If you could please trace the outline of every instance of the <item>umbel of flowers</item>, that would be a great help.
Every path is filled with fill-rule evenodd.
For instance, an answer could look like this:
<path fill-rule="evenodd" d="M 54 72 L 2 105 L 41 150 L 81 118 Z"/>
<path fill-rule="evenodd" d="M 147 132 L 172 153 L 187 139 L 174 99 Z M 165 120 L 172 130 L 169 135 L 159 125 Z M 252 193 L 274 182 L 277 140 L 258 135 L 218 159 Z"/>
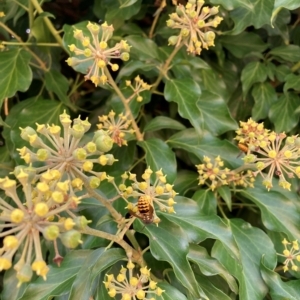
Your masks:
<path fill-rule="evenodd" d="M 106 22 L 99 26 L 98 24 L 88 22 L 87 28 L 89 32 L 88 36 L 83 34 L 82 30 L 76 29 L 74 31 L 74 38 L 80 41 L 83 49 L 78 48 L 75 44 L 68 45 L 70 50 L 78 57 L 70 57 L 65 61 L 71 66 L 75 66 L 81 63 L 92 62 L 88 72 L 85 76 L 85 80 L 91 80 L 96 86 L 99 84 L 106 84 L 108 80 L 106 73 L 107 64 L 111 67 L 112 71 L 116 71 L 119 69 L 119 65 L 115 63 L 114 64 L 109 61 L 112 59 L 120 59 L 124 61 L 128 61 L 130 56 L 129 55 L 130 47 L 124 39 L 112 47 L 109 46 L 108 41 L 112 37 L 114 29 L 112 25 L 108 25 Z"/>
<path fill-rule="evenodd" d="M 291 184 L 286 180 L 289 178 L 293 178 L 295 174 L 300 179 L 300 164 L 299 160 L 300 152 L 300 139 L 297 135 L 287 136 L 284 132 L 280 133 L 270 132 L 269 130 L 265 129 L 263 123 L 257 123 L 250 118 L 247 122 L 240 122 L 240 127 L 237 131 L 237 135 L 236 139 L 241 144 L 247 146 L 247 151 L 246 155 L 243 159 L 246 166 L 253 167 L 257 170 L 252 173 L 255 175 L 260 174 L 263 178 L 263 184 L 268 190 L 273 187 L 272 180 L 275 176 L 279 177 L 279 185 L 285 189 L 291 190 L 290 189 Z M 262 171 L 267 170 L 267 174 Z"/>
<path fill-rule="evenodd" d="M 81 190 L 83 183 L 82 179 L 86 179 L 91 188 L 97 188 L 102 180 L 106 179 L 106 172 L 93 172 L 94 164 L 99 164 L 103 166 L 112 164 L 116 161 L 112 154 L 104 154 L 112 149 L 113 141 L 107 132 L 103 130 L 99 130 L 95 132 L 91 140 L 82 145 L 82 139 L 91 126 L 88 120 L 81 120 L 79 117 L 72 122 L 69 115 L 65 112 L 59 116 L 62 127 L 54 125 L 37 124 L 37 128 L 35 131 L 32 127 L 27 127 L 21 130 L 21 137 L 25 140 L 29 142 L 32 147 L 37 150 L 34 152 L 26 147 L 18 149 L 20 156 L 24 159 L 26 163 L 44 162 L 44 166 L 36 167 L 36 172 L 40 174 L 48 170 L 56 170 L 72 183 L 69 188 L 75 187 Z M 87 177 L 86 173 L 90 174 Z"/>
<path fill-rule="evenodd" d="M 218 7 L 203 7 L 205 2 L 202 0 L 189 0 L 185 6 L 181 4 L 178 5 L 175 13 L 169 14 L 170 18 L 167 22 L 167 26 L 173 29 L 180 29 L 180 33 L 176 36 L 171 36 L 169 39 L 169 45 L 175 45 L 176 47 L 183 44 L 187 47 L 187 52 L 193 54 L 200 54 L 203 48 L 207 49 L 211 46 L 214 46 L 215 32 L 210 27 L 216 28 L 224 18 L 217 16 L 215 16 L 219 11 Z"/>
<path fill-rule="evenodd" d="M 34 168 L 19 167 L 15 170 L 15 174 L 22 187 L 22 194 L 17 193 L 17 181 L 6 178 L 0 178 L 0 188 L 5 191 L 6 199 L 0 198 L 0 212 L 1 230 L 0 237 L 3 238 L 3 246 L 0 250 L 0 271 L 12 268 L 14 255 L 18 250 L 21 251 L 19 260 L 13 265 L 19 282 L 19 286 L 24 282 L 30 281 L 34 271 L 45 280 L 49 269 L 42 256 L 41 245 L 41 233 L 46 240 L 54 242 L 56 255 L 54 261 L 59 264 L 62 259 L 58 252 L 56 245 L 58 237 L 64 245 L 69 248 L 76 248 L 81 242 L 81 234 L 77 230 L 85 227 L 89 222 L 83 217 L 77 217 L 69 210 L 76 207 L 80 199 L 69 194 L 69 181 L 60 181 L 61 173 L 57 170 L 53 170 L 43 174 L 40 179 L 40 181 L 35 183 L 35 172 Z M 61 217 L 61 213 L 64 213 L 64 217 Z"/>
<path fill-rule="evenodd" d="M 119 192 L 123 199 L 127 202 L 127 206 L 128 210 L 134 213 L 134 215 L 143 219 L 139 212 L 140 207 L 138 202 L 133 203 L 127 200 L 130 198 L 143 199 L 144 206 L 148 204 L 151 209 L 151 214 L 153 214 L 152 221 L 157 224 L 161 221 L 157 216 L 154 203 L 158 206 L 161 211 L 165 211 L 171 213 L 175 213 L 174 206 L 175 203 L 174 198 L 177 193 L 173 189 L 173 185 L 167 183 L 166 179 L 166 175 L 163 174 L 161 170 L 155 172 L 155 179 L 153 184 L 151 184 L 151 176 L 153 172 L 149 166 L 142 175 L 142 181 L 138 181 L 136 178 L 136 174 L 129 173 L 125 173 L 120 177 L 122 177 L 122 181 L 118 186 L 113 182 L 116 188 Z"/>
<path fill-rule="evenodd" d="M 284 246 L 283 254 L 276 253 L 278 255 L 285 258 L 285 260 L 283 263 L 284 267 L 283 268 L 284 272 L 288 271 L 290 269 L 293 271 L 297 271 L 299 270 L 299 266 L 295 263 L 298 263 L 299 265 L 300 260 L 300 256 L 299 245 L 297 240 L 294 240 L 292 243 L 287 241 L 285 238 L 282 242 L 282 243 Z"/>
<path fill-rule="evenodd" d="M 104 285 L 108 291 L 108 295 L 113 298 L 118 294 L 122 296 L 121 300 L 141 299 L 145 299 L 154 300 L 157 296 L 161 296 L 164 291 L 161 288 L 157 287 L 157 282 L 151 280 L 150 275 L 150 270 L 145 267 L 140 268 L 139 273 L 137 272 L 134 273 L 135 269 L 135 265 L 129 260 L 129 261 L 126 267 L 122 267 L 119 273 L 115 279 L 113 274 L 106 275 L 106 281 L 104 281 Z M 156 297 L 155 298 L 150 296 L 152 295 Z"/>

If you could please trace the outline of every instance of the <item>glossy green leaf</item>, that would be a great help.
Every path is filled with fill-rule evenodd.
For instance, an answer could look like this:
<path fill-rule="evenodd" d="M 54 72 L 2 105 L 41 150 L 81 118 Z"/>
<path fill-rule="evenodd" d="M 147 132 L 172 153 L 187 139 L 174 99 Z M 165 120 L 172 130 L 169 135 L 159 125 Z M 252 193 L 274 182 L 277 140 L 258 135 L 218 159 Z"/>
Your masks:
<path fill-rule="evenodd" d="M 151 131 L 155 131 L 168 128 L 168 129 L 181 130 L 186 129 L 186 127 L 179 122 L 171 118 L 162 116 L 157 116 L 159 117 L 154 118 L 147 123 L 144 129 L 145 132 Z"/>
<path fill-rule="evenodd" d="M 290 69 L 287 65 L 282 65 L 282 64 L 276 67 L 276 69 L 275 74 L 277 79 L 281 82 L 285 82 L 285 78 L 290 74 L 291 74 L 291 70 Z"/>
<path fill-rule="evenodd" d="M 161 220 L 162 220 L 158 227 L 153 224 L 147 226 L 143 229 L 143 233 L 147 235 L 149 239 L 151 254 L 158 260 L 167 261 L 172 267 L 177 278 L 186 289 L 193 295 L 194 299 L 199 299 L 199 297 L 203 297 L 204 299 L 208 299 L 202 291 L 196 280 L 193 272 L 187 258 L 188 250 L 189 246 L 186 234 L 179 225 L 170 221 L 162 216 L 160 216 Z M 139 220 L 139 231 L 144 227 Z"/>
<path fill-rule="evenodd" d="M 232 298 L 225 294 L 224 291 L 223 291 L 214 285 L 214 282 L 205 276 L 202 276 L 197 274 L 196 277 L 197 281 L 200 282 L 201 282 L 201 287 L 208 297 L 210 299 L 217 299 L 228 300 L 232 300 Z"/>
<path fill-rule="evenodd" d="M 261 273 L 263 278 L 265 282 L 268 286 L 270 290 L 270 295 L 273 299 L 284 300 L 288 299 L 289 300 L 298 300 L 300 292 L 300 280 L 295 280 L 293 281 L 294 285 L 291 285 L 292 281 L 287 282 L 283 282 L 280 275 L 274 271 L 269 268 L 265 266 L 263 261 L 262 259 L 261 268 Z"/>
<path fill-rule="evenodd" d="M 198 174 L 195 172 L 190 171 L 186 170 L 182 170 L 184 171 L 179 171 L 178 170 L 176 179 L 174 183 L 174 187 L 175 191 L 181 195 L 184 195 L 189 189 L 193 189 L 198 182 Z"/>
<path fill-rule="evenodd" d="M 75 107 L 71 102 L 68 96 L 67 97 L 67 92 L 69 88 L 69 83 L 66 77 L 64 76 L 59 72 L 55 70 L 49 70 L 49 71 L 45 73 L 45 85 L 48 91 L 53 92 L 57 95 L 60 100 L 67 106 L 74 110 L 75 110 Z"/>
<path fill-rule="evenodd" d="M 272 14 L 271 22 L 273 23 L 274 19 L 275 18 L 282 8 L 286 8 L 290 10 L 293 10 L 299 7 L 300 7 L 300 4 L 298 0 L 275 0 L 274 3 L 274 8 Z"/>
<path fill-rule="evenodd" d="M 232 196 L 230 188 L 227 186 L 222 186 L 218 188 L 217 187 L 217 191 L 218 193 L 225 202 L 227 206 L 230 211 L 232 210 Z"/>
<path fill-rule="evenodd" d="M 239 260 L 234 259 L 229 251 L 223 247 L 220 243 L 216 243 L 212 250 L 212 256 L 218 259 L 225 267 L 239 282 L 239 298 L 245 300 L 256 300 L 263 299 L 267 293 L 268 289 L 261 276 L 260 271 L 260 262 L 263 255 L 264 255 L 267 265 L 272 268 L 276 266 L 276 252 L 271 241 L 263 231 L 257 228 L 252 227 L 250 224 L 238 219 L 232 219 L 230 221 L 232 233 L 239 250 L 240 258 Z"/>
<path fill-rule="evenodd" d="M 221 140 L 217 138 L 212 136 L 209 132 L 205 131 L 200 135 L 193 129 L 186 129 L 175 134 L 168 139 L 168 144 L 173 148 L 182 149 L 186 151 L 190 152 L 196 155 L 200 159 L 199 164 L 203 159 L 203 155 L 213 158 L 223 153 L 226 153 L 226 156 L 222 157 L 227 164 L 232 167 L 237 167 L 241 165 L 242 161 L 236 158 L 240 152 L 237 147 L 225 140 Z"/>
<path fill-rule="evenodd" d="M 197 83 L 190 78 L 185 79 L 180 79 L 168 80 L 166 83 L 164 93 L 167 101 L 175 101 L 178 105 L 178 111 L 181 116 L 182 117 L 189 120 L 199 134 L 202 132 L 204 119 L 202 114 L 197 104 L 199 98 L 201 93 L 200 89 Z"/>
<path fill-rule="evenodd" d="M 0 67 L 2 74 L 6 74 L 0 77 L 0 105 L 2 105 L 4 98 L 8 97 L 12 97 L 19 91 L 25 92 L 29 87 L 31 83 L 32 79 L 32 72 L 29 64 L 31 56 L 28 52 L 23 50 L 21 48 L 7 51 L 0 52 Z"/>
<path fill-rule="evenodd" d="M 68 293 L 76 277 L 78 272 L 85 261 L 87 256 L 94 252 L 91 250 L 76 250 L 69 253 L 64 259 L 60 267 L 56 266 L 50 266 L 50 269 L 47 275 L 47 281 L 43 281 L 43 279 L 39 278 L 33 283 L 29 284 L 20 300 L 47 300 L 53 296 L 64 294 Z"/>
<path fill-rule="evenodd" d="M 228 285 L 232 291 L 236 294 L 238 293 L 238 287 L 236 282 L 233 276 L 230 275 L 228 271 L 219 261 L 214 258 L 213 258 L 208 254 L 206 249 L 196 244 L 190 244 L 188 256 L 188 259 L 198 265 L 202 273 L 206 276 L 213 276 L 218 275 L 222 277 L 228 284 Z"/>
<path fill-rule="evenodd" d="M 272 123 L 274 124 L 276 132 L 281 132 L 283 131 L 288 132 L 294 128 L 297 124 L 299 120 L 299 115 L 294 112 L 299 105 L 300 99 L 298 95 L 290 92 L 288 92 L 280 96 L 277 102 L 272 105 L 269 112 L 269 117 Z"/>
<path fill-rule="evenodd" d="M 140 11 L 142 1 L 140 0 L 120 0 L 118 1 L 108 1 L 104 2 L 107 12 L 105 16 L 105 21 L 109 24 L 113 24 L 115 28 L 121 27 L 119 26 L 124 23 L 124 20 L 128 20 L 129 19 Z"/>
<path fill-rule="evenodd" d="M 253 26 L 257 29 L 262 27 L 264 25 L 270 23 L 270 19 L 273 11 L 274 0 L 258 0 L 254 1 L 250 0 L 233 0 L 231 2 L 233 7 L 237 8 L 231 12 L 230 15 L 234 22 L 236 26 L 230 32 L 230 34 L 237 34 L 243 31 L 246 27 Z M 222 0 L 217 2 L 222 5 Z"/>
<path fill-rule="evenodd" d="M 197 105 L 202 115 L 204 123 L 203 125 L 206 130 L 210 132 L 214 135 L 219 135 L 228 131 L 232 130 L 236 130 L 238 126 L 234 119 L 231 116 L 227 106 L 224 100 L 220 97 L 208 91 L 204 91 L 200 96 Z"/>
<path fill-rule="evenodd" d="M 272 105 L 277 101 L 277 96 L 276 92 L 274 88 L 271 84 L 267 82 L 262 82 L 264 83 L 255 83 L 252 90 L 252 95 L 254 99 L 255 103 L 252 110 L 252 118 L 255 120 L 260 120 L 266 118 Z"/>
<path fill-rule="evenodd" d="M 130 56 L 135 57 L 139 60 L 144 61 L 150 59 L 158 59 L 159 57 L 157 45 L 150 39 L 140 36 L 135 35 L 131 35 L 126 37 L 126 40 L 130 46 L 133 46 L 130 50 Z"/>
<path fill-rule="evenodd" d="M 216 215 L 205 215 L 201 212 L 199 207 L 196 202 L 184 197 L 176 197 L 176 201 L 177 203 L 174 207 L 176 214 L 167 214 L 164 216 L 174 223 L 179 225 L 185 232 L 189 238 L 189 242 L 198 243 L 203 241 L 208 238 L 215 239 L 221 241 L 227 249 L 231 251 L 233 256 L 236 256 L 238 259 L 239 254 L 234 241 L 232 235 L 230 228 Z"/>
<path fill-rule="evenodd" d="M 173 286 L 165 282 L 163 282 L 158 284 L 159 287 L 164 290 L 164 291 L 160 297 L 161 300 L 187 300 L 186 296 L 184 295 L 177 289 Z"/>
<path fill-rule="evenodd" d="M 138 145 L 142 147 L 145 152 L 147 165 L 151 168 L 153 172 L 157 171 L 161 169 L 164 174 L 167 175 L 167 182 L 172 184 L 174 181 L 176 176 L 176 172 L 177 166 L 174 152 L 172 150 L 164 141 L 158 139 L 149 139 L 138 143 Z"/>
<path fill-rule="evenodd" d="M 263 82 L 266 80 L 267 76 L 267 70 L 265 65 L 259 62 L 250 62 L 250 63 L 246 65 L 242 72 L 241 77 L 242 84 L 243 88 L 243 92 L 244 96 L 248 93 L 249 89 L 254 85 L 252 84 L 259 82 Z"/>
<path fill-rule="evenodd" d="M 289 90 L 287 89 L 293 89 L 297 91 L 300 91 L 300 75 L 290 74 L 285 77 L 285 79 L 286 81 L 284 85 L 284 89 L 283 89 L 285 93 Z"/>
<path fill-rule="evenodd" d="M 100 248 L 95 250 L 89 255 L 86 258 L 77 274 L 76 278 L 72 285 L 72 287 L 70 291 L 69 300 L 78 300 L 76 299 L 85 300 L 89 300 L 91 295 L 91 288 L 97 275 L 99 274 L 118 261 L 127 258 L 123 250 L 117 248 L 111 249 Z M 103 284 L 101 281 L 97 284 Z"/>
<path fill-rule="evenodd" d="M 284 45 L 272 49 L 269 53 L 275 57 L 277 57 L 290 62 L 298 62 L 300 59 L 300 46 L 294 45 Z"/>
<path fill-rule="evenodd" d="M 264 43 L 260 37 L 260 36 L 252 32 L 246 32 L 246 31 L 236 35 L 231 35 L 221 36 L 219 40 L 225 48 L 229 50 L 233 55 L 239 58 L 242 58 L 252 52 L 258 52 L 260 53 L 264 51 L 268 48 L 268 44 Z"/>
<path fill-rule="evenodd" d="M 44 17 L 48 17 L 45 15 L 41 16 L 40 14 L 38 17 L 34 19 L 33 26 L 31 30 L 32 35 L 35 37 L 36 41 L 42 43 L 46 43 L 52 40 L 53 38 L 53 37 L 48 28 L 45 22 L 45 21 Z M 52 17 L 54 17 L 53 14 Z"/>
<path fill-rule="evenodd" d="M 260 208 L 262 216 L 262 220 L 266 228 L 272 231 L 283 232 L 292 240 L 300 238 L 299 228 L 300 218 L 299 214 L 297 212 L 297 208 L 291 200 L 291 192 L 287 193 L 279 192 L 271 190 L 266 193 L 266 189 L 261 185 L 254 188 L 244 189 L 246 190 L 240 191 L 242 195 L 256 204 Z"/>

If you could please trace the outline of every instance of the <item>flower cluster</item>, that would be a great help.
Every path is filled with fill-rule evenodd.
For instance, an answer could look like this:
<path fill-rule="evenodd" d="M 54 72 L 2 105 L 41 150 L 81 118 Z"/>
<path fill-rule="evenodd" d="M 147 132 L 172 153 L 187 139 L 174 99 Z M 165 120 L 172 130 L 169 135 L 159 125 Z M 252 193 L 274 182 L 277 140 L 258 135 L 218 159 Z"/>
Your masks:
<path fill-rule="evenodd" d="M 90 187 L 95 188 L 99 186 L 101 181 L 107 178 L 105 172 L 97 172 L 93 171 L 94 164 L 107 165 L 111 165 L 116 161 L 112 154 L 104 154 L 113 147 L 113 141 L 107 132 L 100 130 L 95 132 L 92 141 L 88 142 L 84 146 L 80 146 L 80 142 L 84 135 L 89 129 L 91 125 L 87 120 L 81 120 L 79 117 L 73 121 L 73 126 L 69 115 L 64 112 L 60 117 L 60 122 L 63 128 L 63 134 L 61 137 L 62 129 L 59 125 L 51 125 L 37 124 L 37 128 L 35 131 L 32 127 L 27 127 L 21 130 L 21 136 L 24 140 L 28 141 L 33 148 L 37 149 L 36 153 L 25 147 L 18 149 L 21 157 L 27 164 L 37 162 L 43 162 L 46 164 L 36 168 L 36 172 L 39 174 L 49 170 L 57 170 L 60 174 L 64 174 L 74 185 L 81 189 L 83 182 L 80 178 L 86 178 L 89 183 Z M 91 173 L 91 176 L 87 177 L 83 172 Z"/>
<path fill-rule="evenodd" d="M 170 213 L 175 213 L 173 205 L 177 203 L 173 200 L 177 193 L 173 189 L 173 185 L 166 183 L 166 175 L 163 175 L 161 170 L 155 172 L 155 182 L 151 186 L 150 179 L 153 172 L 149 167 L 141 176 L 144 181 L 138 182 L 135 174 L 129 173 L 125 173 L 121 176 L 122 178 L 122 182 L 119 186 L 115 186 L 123 198 L 127 203 L 127 208 L 134 213 L 138 213 L 134 215 L 144 220 L 146 224 L 149 216 L 153 222 L 157 224 L 160 220 L 156 215 L 154 207 L 155 202 L 161 211 L 166 211 Z M 129 197 L 139 198 L 138 202 L 134 204 L 128 201 Z M 133 182 L 127 185 L 127 181 Z M 150 216 L 146 215 L 146 213 L 152 214 Z M 141 209 L 145 209 L 145 212 L 141 211 Z"/>
<path fill-rule="evenodd" d="M 150 279 L 150 270 L 145 267 L 140 268 L 140 274 L 134 274 L 134 270 L 135 266 L 131 261 L 129 261 L 126 268 L 122 267 L 119 274 L 117 276 L 115 280 L 114 274 L 106 275 L 106 281 L 104 281 L 104 285 L 108 291 L 108 295 L 113 298 L 118 294 L 122 294 L 122 300 L 141 299 L 146 299 L 153 300 L 157 298 L 155 297 L 149 298 L 149 296 L 154 295 L 161 296 L 164 291 L 161 288 L 157 287 L 157 282 Z"/>
<path fill-rule="evenodd" d="M 101 123 L 97 125 L 98 129 L 105 129 L 107 133 L 118 146 L 127 145 L 127 142 L 125 138 L 126 133 L 133 134 L 134 130 L 130 128 L 131 122 L 123 113 L 119 114 L 116 118 L 115 115 L 116 115 L 114 111 L 110 111 L 108 115 L 104 115 L 99 117 L 99 122 L 102 122 Z"/>
<path fill-rule="evenodd" d="M 116 71 L 119 69 L 119 65 L 115 63 L 114 64 L 109 61 L 112 59 L 120 59 L 124 61 L 129 61 L 129 55 L 130 47 L 125 40 L 122 40 L 113 47 L 109 47 L 108 42 L 111 37 L 112 37 L 114 29 L 112 25 L 108 25 L 105 21 L 101 26 L 89 22 L 87 26 L 86 26 L 91 36 L 85 36 L 81 30 L 77 29 L 74 30 L 74 38 L 79 40 L 84 49 L 80 49 L 74 44 L 69 45 L 70 51 L 75 53 L 76 57 L 70 57 L 65 61 L 71 66 L 75 66 L 81 63 L 92 62 L 88 72 L 85 77 L 86 80 L 90 79 L 96 86 L 99 84 L 106 84 L 108 80 L 106 73 L 107 65 L 111 66 L 112 71 Z"/>
<path fill-rule="evenodd" d="M 19 248 L 21 252 L 20 258 L 14 266 L 20 286 L 24 282 L 30 281 L 34 271 L 45 280 L 49 269 L 42 256 L 40 233 L 47 240 L 55 243 L 58 237 L 67 248 L 76 248 L 81 242 L 81 235 L 77 229 L 83 229 L 89 222 L 83 217 L 77 217 L 69 210 L 77 206 L 79 199 L 68 194 L 69 183 L 56 180 L 61 177 L 60 172 L 56 170 L 49 172 L 42 177 L 40 181 L 35 184 L 31 183 L 35 180 L 34 168 L 19 168 L 15 172 L 16 176 L 22 187 L 23 191 L 23 195 L 19 197 L 17 190 L 17 181 L 6 178 L 0 178 L 0 188 L 5 191 L 6 196 L 14 203 L 12 204 L 0 197 L 0 209 L 1 213 L 0 218 L 1 223 L 0 228 L 5 230 L 0 233 L 0 237 L 3 238 L 3 246 L 0 250 L 0 271 L 10 269 L 12 265 L 12 258 Z M 59 264 L 62 259 L 58 252 L 57 247 L 55 247 L 56 256 L 53 261 Z M 60 213 L 68 214 L 70 217 L 61 217 Z M 24 203 L 21 201 L 24 197 Z"/>
<path fill-rule="evenodd" d="M 246 164 L 255 166 L 256 170 L 253 174 L 255 175 L 260 174 L 263 178 L 263 185 L 269 190 L 272 186 L 272 179 L 275 175 L 279 177 L 279 185 L 285 189 L 291 190 L 290 189 L 291 184 L 285 178 L 293 178 L 295 174 L 300 179 L 300 164 L 299 160 L 300 150 L 300 138 L 296 135 L 288 137 L 284 132 L 282 133 L 268 132 L 270 131 L 264 128 L 263 123 L 258 124 L 250 118 L 247 122 L 241 122 L 241 127 L 237 132 L 237 136 L 236 138 L 240 144 L 247 145 L 247 154 L 243 159 Z M 268 173 L 266 174 L 261 171 L 268 169 Z"/>
<path fill-rule="evenodd" d="M 284 262 L 283 261 L 284 266 L 283 271 L 284 269 L 284 272 L 288 271 L 290 267 L 294 271 L 298 271 L 299 269 L 299 267 L 295 264 L 294 260 L 297 260 L 295 261 L 300 262 L 300 253 L 299 248 L 298 241 L 296 240 L 291 243 L 285 239 L 281 242 L 284 246 L 283 254 L 276 254 L 278 255 L 286 258 Z M 288 245 L 292 245 L 293 246 L 288 246 Z"/>
<path fill-rule="evenodd" d="M 205 1 L 201 0 L 189 0 L 187 4 L 184 6 L 180 4 L 177 6 L 176 13 L 170 14 L 170 18 L 167 22 L 167 26 L 174 29 L 180 29 L 180 32 L 178 36 L 171 36 L 169 39 L 169 44 L 178 46 L 184 44 L 187 48 L 187 52 L 193 54 L 200 54 L 202 49 L 203 48 L 207 49 L 211 46 L 214 46 L 215 35 L 214 31 L 210 30 L 210 26 L 216 28 L 220 23 L 224 19 L 216 15 L 214 18 L 209 18 L 215 15 L 219 12 L 218 7 L 203 7 Z"/>
<path fill-rule="evenodd" d="M 198 176 L 199 181 L 199 185 L 207 184 L 212 191 L 219 187 L 223 185 L 228 185 L 248 187 L 253 187 L 253 183 L 255 179 L 252 172 L 250 170 L 246 172 L 237 173 L 233 170 L 226 168 L 222 168 L 224 167 L 224 163 L 219 156 L 213 160 L 205 155 L 203 159 L 204 164 L 195 165 L 198 171 L 199 177 Z"/>
<path fill-rule="evenodd" d="M 138 76 L 137 75 L 134 79 L 135 83 L 135 86 L 133 86 L 131 81 L 130 80 L 126 80 L 126 86 L 127 86 L 131 88 L 133 92 L 133 96 L 129 98 L 129 99 L 128 103 L 131 99 L 131 98 L 137 96 L 137 102 L 141 102 L 143 101 L 143 97 L 139 94 L 142 92 L 146 90 L 150 90 L 151 86 L 145 82 Z"/>

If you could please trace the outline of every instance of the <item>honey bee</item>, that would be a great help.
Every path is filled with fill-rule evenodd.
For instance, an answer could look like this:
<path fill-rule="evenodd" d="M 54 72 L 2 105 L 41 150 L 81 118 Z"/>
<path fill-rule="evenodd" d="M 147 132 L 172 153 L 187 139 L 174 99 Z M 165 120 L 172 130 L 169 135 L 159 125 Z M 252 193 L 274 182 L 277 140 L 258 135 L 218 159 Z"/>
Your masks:
<path fill-rule="evenodd" d="M 137 212 L 130 210 L 129 211 L 131 215 L 138 218 L 145 224 L 149 224 L 153 223 L 154 219 L 154 209 L 153 207 L 148 200 L 146 200 L 144 196 L 142 196 L 138 199 L 137 208 Z"/>

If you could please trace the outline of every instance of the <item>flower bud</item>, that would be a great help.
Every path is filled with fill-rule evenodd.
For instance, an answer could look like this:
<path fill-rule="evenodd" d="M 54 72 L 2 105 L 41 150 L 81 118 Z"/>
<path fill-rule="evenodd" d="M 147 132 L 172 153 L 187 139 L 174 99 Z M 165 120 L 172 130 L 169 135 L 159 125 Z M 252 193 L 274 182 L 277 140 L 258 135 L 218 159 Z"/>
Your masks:
<path fill-rule="evenodd" d="M 21 286 L 21 284 L 25 282 L 29 282 L 31 280 L 33 273 L 31 266 L 27 263 L 23 265 L 21 269 L 17 272 L 16 276 L 19 281 L 17 287 Z"/>
<path fill-rule="evenodd" d="M 81 235 L 78 231 L 74 230 L 70 230 L 70 231 L 63 233 L 60 234 L 60 238 L 64 246 L 68 247 L 69 248 L 75 248 L 80 244 L 82 243 L 81 239 Z"/>
<path fill-rule="evenodd" d="M 23 129 L 24 128 L 20 128 L 21 130 L 21 138 L 27 141 L 29 141 L 29 135 L 35 135 L 36 133 L 36 131 L 31 127 L 27 126 L 27 127 Z"/>
<path fill-rule="evenodd" d="M 93 189 L 97 188 L 98 186 L 99 188 L 100 183 L 100 179 L 94 176 L 90 176 L 92 177 L 89 177 L 89 186 Z"/>
<path fill-rule="evenodd" d="M 85 216 L 81 216 L 77 217 L 73 220 L 75 225 L 75 229 L 81 230 L 86 228 L 87 225 L 93 221 L 91 221 L 86 219 Z"/>
<path fill-rule="evenodd" d="M 106 134 L 102 134 L 104 135 L 100 135 L 96 140 L 95 143 L 98 151 L 103 152 L 107 152 L 111 150 L 113 146 L 113 139 Z"/>
<path fill-rule="evenodd" d="M 59 235 L 60 231 L 59 233 L 59 227 L 56 225 L 50 225 L 46 227 L 45 227 L 43 232 L 43 236 L 44 236 L 46 240 L 52 241 L 56 240 Z"/>
<path fill-rule="evenodd" d="M 172 46 L 177 44 L 179 37 L 180 36 L 172 36 L 170 37 L 169 37 L 168 41 L 168 45 L 172 45 Z"/>
<path fill-rule="evenodd" d="M 80 161 L 85 160 L 87 156 L 87 153 L 85 149 L 83 148 L 78 148 L 74 150 L 72 156 L 73 154 L 73 157 Z"/>
<path fill-rule="evenodd" d="M 120 57 L 122 59 L 120 60 L 127 61 L 128 61 L 130 57 L 129 53 L 127 52 L 123 52 Z"/>

